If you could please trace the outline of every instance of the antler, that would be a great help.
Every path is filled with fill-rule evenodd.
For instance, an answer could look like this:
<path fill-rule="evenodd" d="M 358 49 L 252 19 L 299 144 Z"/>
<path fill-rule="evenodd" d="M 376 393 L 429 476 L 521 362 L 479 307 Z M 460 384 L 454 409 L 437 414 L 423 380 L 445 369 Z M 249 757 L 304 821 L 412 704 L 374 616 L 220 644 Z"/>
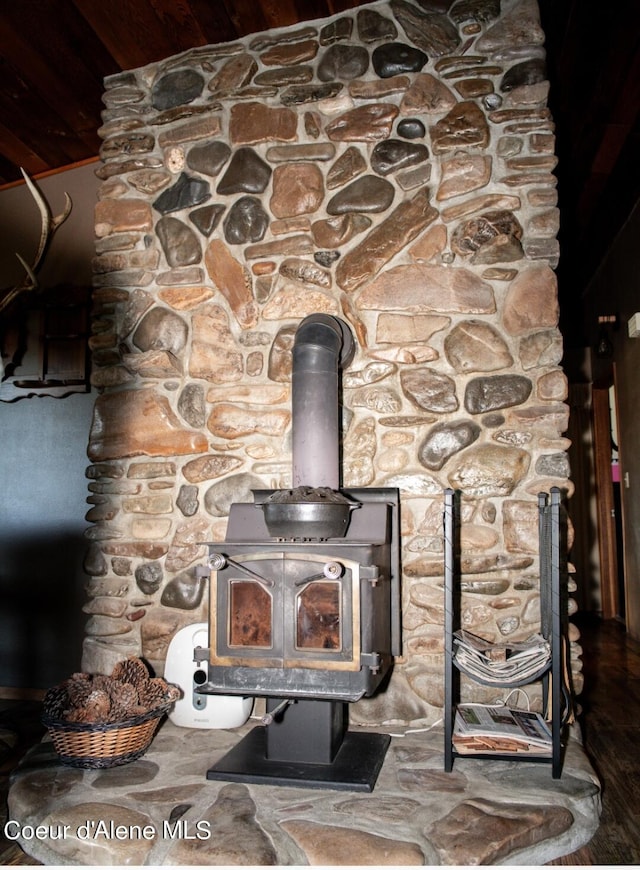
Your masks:
<path fill-rule="evenodd" d="M 41 232 L 38 247 L 33 263 L 29 265 L 20 254 L 16 254 L 26 273 L 22 281 L 18 284 L 4 291 L 0 303 L 0 313 L 10 306 L 21 293 L 32 291 L 37 285 L 37 273 L 43 261 L 52 238 L 56 231 L 67 219 L 72 209 L 72 201 L 69 195 L 65 192 L 65 205 L 63 211 L 57 216 L 53 217 L 48 204 L 37 187 L 22 167 L 21 170 L 26 184 L 37 205 L 41 215 Z"/>

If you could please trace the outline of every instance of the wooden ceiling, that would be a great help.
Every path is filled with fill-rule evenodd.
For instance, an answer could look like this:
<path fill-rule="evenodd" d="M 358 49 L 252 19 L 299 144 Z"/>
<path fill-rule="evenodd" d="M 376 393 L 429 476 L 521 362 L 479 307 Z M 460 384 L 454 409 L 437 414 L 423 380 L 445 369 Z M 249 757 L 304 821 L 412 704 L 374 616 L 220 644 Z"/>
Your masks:
<path fill-rule="evenodd" d="M 97 156 L 101 141 L 96 130 L 100 127 L 104 77 L 125 69 L 133 69 L 200 45 L 232 41 L 251 33 L 337 14 L 362 5 L 363 0 L 24 0 L 0 3 L 0 185 L 20 179 L 20 165 L 33 176 Z M 578 299 L 582 287 L 640 195 L 640 117 L 640 2 L 632 0 L 587 7 L 582 0 L 539 0 L 542 21 L 547 37 L 548 72 L 551 85 L 550 103 L 556 125 L 560 206 L 562 215 L 560 272 L 563 291 Z M 447 9 L 455 0 L 415 0 L 427 8 Z"/>

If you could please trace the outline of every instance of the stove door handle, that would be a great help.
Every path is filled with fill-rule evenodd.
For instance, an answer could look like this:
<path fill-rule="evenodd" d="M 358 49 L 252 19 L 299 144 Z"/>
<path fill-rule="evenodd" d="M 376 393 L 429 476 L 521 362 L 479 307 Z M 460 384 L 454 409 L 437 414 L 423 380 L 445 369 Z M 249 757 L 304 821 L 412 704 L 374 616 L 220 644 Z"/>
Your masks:
<path fill-rule="evenodd" d="M 304 585 L 317 580 L 323 580 L 328 579 L 335 580 L 339 579 L 343 571 L 343 566 L 340 562 L 331 561 L 324 565 L 322 573 L 318 573 L 298 580 L 294 582 L 294 586 L 297 587 Z"/>
<path fill-rule="evenodd" d="M 237 570 L 255 580 L 265 587 L 274 587 L 274 581 L 264 577 L 231 558 L 220 553 L 212 553 L 209 558 L 209 565 L 212 569 L 217 571 L 223 569 L 229 565 L 233 567 Z"/>

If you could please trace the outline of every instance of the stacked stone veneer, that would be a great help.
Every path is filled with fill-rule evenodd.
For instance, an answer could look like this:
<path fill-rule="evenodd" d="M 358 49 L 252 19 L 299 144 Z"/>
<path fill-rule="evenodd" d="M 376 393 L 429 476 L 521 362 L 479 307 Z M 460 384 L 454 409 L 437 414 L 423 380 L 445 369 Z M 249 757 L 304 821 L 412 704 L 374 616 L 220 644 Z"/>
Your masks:
<path fill-rule="evenodd" d="M 194 572 L 207 553 L 202 542 L 223 539 L 230 502 L 252 500 L 251 488 L 290 486 L 290 349 L 299 319 L 315 311 L 340 316 L 350 324 L 358 344 L 356 359 L 343 376 L 345 415 L 343 485 L 392 486 L 402 491 L 403 651 L 386 692 L 356 705 L 351 716 L 364 722 L 434 720 L 441 715 L 443 647 L 441 492 L 447 485 L 463 490 L 464 625 L 490 639 L 524 638 L 536 630 L 539 616 L 536 493 L 555 485 L 569 490 L 566 431 L 568 412 L 554 268 L 558 258 L 554 133 L 548 108 L 542 32 L 535 0 L 420 0 L 390 0 L 310 24 L 191 51 L 106 80 L 100 196 L 96 209 L 95 307 L 93 324 L 94 386 L 99 390 L 90 437 L 88 591 L 84 670 L 109 671 L 117 657 L 140 653 L 161 670 L 171 636 L 184 625 L 207 619 L 207 586 Z"/>

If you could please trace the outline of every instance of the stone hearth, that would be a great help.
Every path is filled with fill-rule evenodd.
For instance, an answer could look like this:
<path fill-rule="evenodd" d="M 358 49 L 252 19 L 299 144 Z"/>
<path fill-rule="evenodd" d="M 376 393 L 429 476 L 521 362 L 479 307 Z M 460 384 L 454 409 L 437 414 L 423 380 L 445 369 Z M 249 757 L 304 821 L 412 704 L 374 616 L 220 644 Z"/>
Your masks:
<path fill-rule="evenodd" d="M 42 839 L 21 837 L 17 842 L 33 857 L 46 864 L 79 865 L 348 865 L 457 865 L 494 864 L 539 865 L 575 851 L 589 841 L 597 828 L 600 811 L 600 786 L 581 746 L 579 730 L 571 730 L 561 780 L 552 780 L 550 765 L 521 762 L 457 760 L 452 774 L 442 771 L 442 731 L 437 728 L 394 736 L 373 794 L 207 781 L 206 769 L 231 748 L 253 723 L 236 730 L 196 730 L 180 728 L 166 720 L 145 756 L 137 761 L 108 770 L 81 770 L 61 766 L 47 738 L 30 752 L 17 773 L 9 794 L 9 817 L 23 825 L 46 826 Z M 97 836 L 83 827 L 93 821 L 103 824 Z M 67 826 L 66 835 L 54 840 L 53 836 Z"/>

